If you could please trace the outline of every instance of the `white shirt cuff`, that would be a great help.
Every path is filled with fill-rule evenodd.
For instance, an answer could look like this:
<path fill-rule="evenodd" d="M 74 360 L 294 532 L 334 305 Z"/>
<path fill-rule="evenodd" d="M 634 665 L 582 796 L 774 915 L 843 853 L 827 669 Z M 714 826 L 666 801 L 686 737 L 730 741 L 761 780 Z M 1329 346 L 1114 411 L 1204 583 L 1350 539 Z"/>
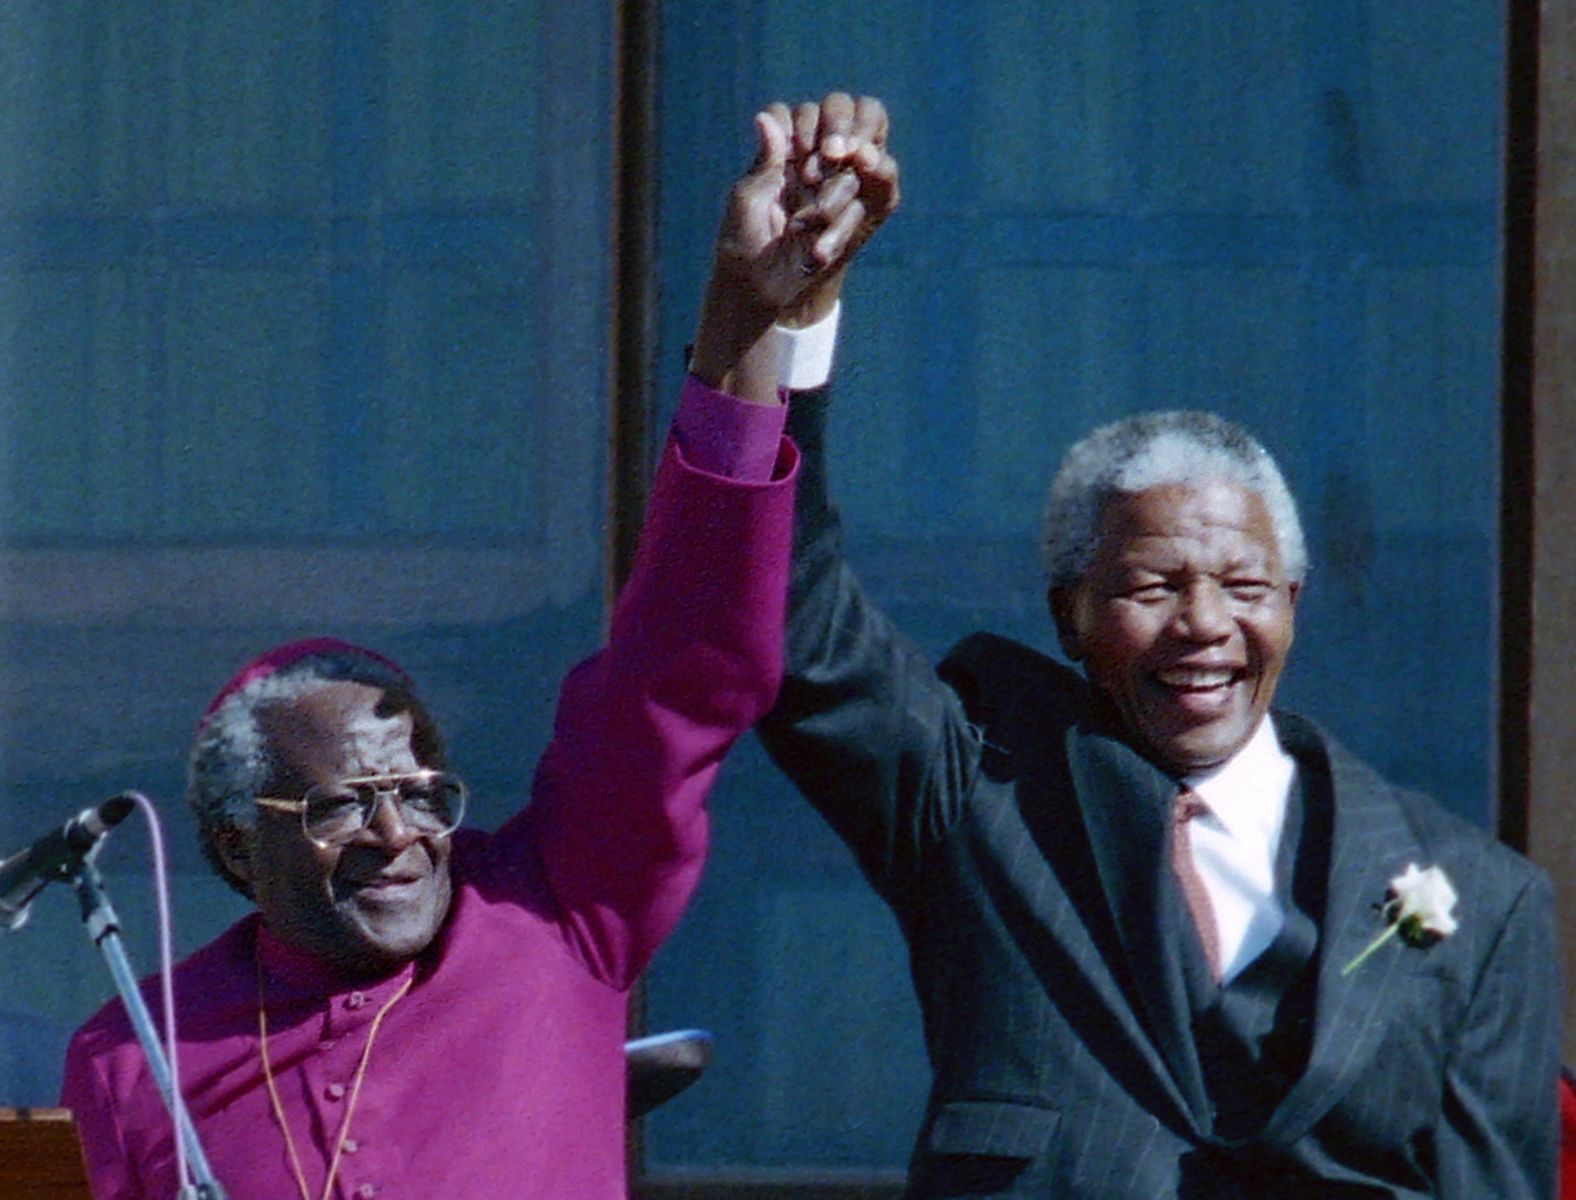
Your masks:
<path fill-rule="evenodd" d="M 841 301 L 837 300 L 827 315 L 813 324 L 802 328 L 791 328 L 778 324 L 773 326 L 773 334 L 777 344 L 779 359 L 779 385 L 790 390 L 805 390 L 823 386 L 830 379 L 841 311 Z"/>

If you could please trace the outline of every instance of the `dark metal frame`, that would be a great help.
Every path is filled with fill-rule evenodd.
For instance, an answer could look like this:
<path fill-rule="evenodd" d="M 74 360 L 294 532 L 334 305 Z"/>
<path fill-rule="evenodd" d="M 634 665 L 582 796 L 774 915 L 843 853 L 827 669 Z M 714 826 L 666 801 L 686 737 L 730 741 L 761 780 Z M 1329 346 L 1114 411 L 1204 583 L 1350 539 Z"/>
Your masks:
<path fill-rule="evenodd" d="M 1536 0 L 1507 0 L 1504 166 L 1501 415 L 1499 678 L 1498 740 L 1499 760 L 1497 830 L 1502 840 L 1524 853 L 1529 848 L 1532 763 L 1531 697 L 1534 655 L 1533 602 L 1534 489 L 1530 486 L 1534 463 L 1534 353 L 1538 124 L 1537 102 L 1540 55 L 1540 7 Z"/>
<path fill-rule="evenodd" d="M 657 67 L 660 6 L 657 0 L 615 0 L 614 35 L 613 237 L 608 485 L 609 522 L 607 588 L 609 607 L 629 572 L 648 495 L 652 462 L 655 364 L 657 345 L 656 237 L 658 192 Z"/>
<path fill-rule="evenodd" d="M 1576 749 L 1576 669 L 1568 650 L 1576 629 L 1576 597 L 1572 585 L 1576 539 L 1576 454 L 1576 363 L 1569 351 L 1576 324 L 1576 170 L 1576 106 L 1569 83 L 1576 66 L 1576 0 L 1507 0 L 1507 97 L 1504 391 L 1504 498 L 1502 622 L 1502 750 L 1518 755 L 1501 780 L 1501 833 L 1547 869 L 1554 885 L 1561 954 L 1568 975 L 1576 961 L 1576 883 L 1570 868 L 1576 848 L 1576 822 L 1569 817 L 1569 764 Z M 1576 1000 L 1566 1000 L 1565 1060 L 1576 1063 Z"/>

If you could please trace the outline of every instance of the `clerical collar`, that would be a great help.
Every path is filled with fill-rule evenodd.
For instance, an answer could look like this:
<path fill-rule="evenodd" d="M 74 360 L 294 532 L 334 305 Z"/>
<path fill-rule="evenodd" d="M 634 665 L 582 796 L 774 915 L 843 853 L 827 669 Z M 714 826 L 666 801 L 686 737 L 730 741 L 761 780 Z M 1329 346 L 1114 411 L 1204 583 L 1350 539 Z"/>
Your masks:
<path fill-rule="evenodd" d="M 1232 757 L 1216 767 L 1183 777 L 1182 782 L 1199 795 L 1232 837 L 1267 846 L 1277 846 L 1286 810 L 1286 802 L 1295 773 L 1295 760 L 1283 749 L 1271 719 L 1264 717 L 1246 743 Z"/>

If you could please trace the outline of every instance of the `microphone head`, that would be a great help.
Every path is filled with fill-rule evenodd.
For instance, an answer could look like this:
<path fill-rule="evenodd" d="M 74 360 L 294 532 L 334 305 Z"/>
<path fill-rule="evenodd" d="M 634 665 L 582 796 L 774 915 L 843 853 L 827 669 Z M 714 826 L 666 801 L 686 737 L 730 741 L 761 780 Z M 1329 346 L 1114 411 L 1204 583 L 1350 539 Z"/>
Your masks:
<path fill-rule="evenodd" d="M 106 830 L 120 824 L 136 807 L 136 793 L 124 792 L 105 801 L 98 807 L 98 815 Z"/>
<path fill-rule="evenodd" d="M 63 833 L 66 843 L 80 851 L 90 851 L 113 828 L 124 820 L 135 809 L 137 792 L 126 792 L 82 811 L 65 826 Z"/>

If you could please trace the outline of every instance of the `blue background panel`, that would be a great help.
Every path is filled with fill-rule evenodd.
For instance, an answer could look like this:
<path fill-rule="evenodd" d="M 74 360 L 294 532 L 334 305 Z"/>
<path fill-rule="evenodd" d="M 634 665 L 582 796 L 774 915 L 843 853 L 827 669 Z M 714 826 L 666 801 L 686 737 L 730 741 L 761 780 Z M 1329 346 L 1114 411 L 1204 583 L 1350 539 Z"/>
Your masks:
<path fill-rule="evenodd" d="M 332 632 L 398 658 L 420 681 L 475 795 L 475 821 L 494 826 L 524 802 L 562 673 L 598 643 L 602 625 L 612 41 L 609 11 L 551 2 L 503 5 L 245 0 L 220 5 L 164 0 L 129 7 L 39 0 L 0 6 L 0 485 L 0 847 L 18 846 L 74 811 L 131 785 L 150 793 L 164 813 L 174 862 L 177 948 L 189 951 L 246 910 L 202 863 L 180 796 L 192 726 L 215 689 L 247 657 L 286 638 Z M 19 1030 L 63 1034 L 109 994 L 110 983 L 63 890 L 40 899 L 27 932 L 0 941 L 0 1047 Z M 133 821 L 116 833 L 102 857 L 139 968 L 154 966 L 146 840 Z M 0 1102 L 52 1101 L 55 1064 L 0 1054 Z"/>

